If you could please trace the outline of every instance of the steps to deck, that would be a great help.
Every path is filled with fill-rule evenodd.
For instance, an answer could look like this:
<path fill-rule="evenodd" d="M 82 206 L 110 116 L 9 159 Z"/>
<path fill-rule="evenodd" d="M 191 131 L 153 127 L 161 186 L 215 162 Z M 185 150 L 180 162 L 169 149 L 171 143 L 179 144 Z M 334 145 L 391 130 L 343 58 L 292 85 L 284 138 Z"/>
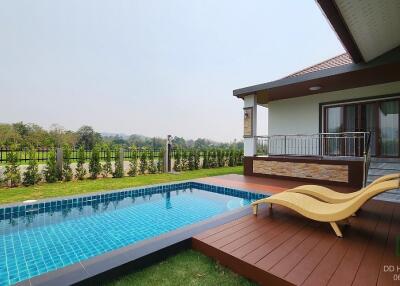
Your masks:
<path fill-rule="evenodd" d="M 376 179 L 384 175 L 400 172 L 400 159 L 388 158 L 372 158 L 370 164 L 369 170 L 368 172 L 367 183 L 370 183 Z M 379 200 L 395 202 L 400 202 L 400 189 L 396 189 L 398 190 L 389 191 L 382 194 L 376 197 L 375 199 Z"/>

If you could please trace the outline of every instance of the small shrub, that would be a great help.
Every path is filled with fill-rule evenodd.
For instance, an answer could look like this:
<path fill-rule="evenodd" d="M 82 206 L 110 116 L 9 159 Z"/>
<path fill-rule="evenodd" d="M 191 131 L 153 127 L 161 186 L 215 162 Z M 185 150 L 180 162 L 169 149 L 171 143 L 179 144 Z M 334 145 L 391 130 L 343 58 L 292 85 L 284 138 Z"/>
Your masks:
<path fill-rule="evenodd" d="M 85 177 L 87 172 L 84 166 L 85 162 L 85 151 L 82 145 L 78 150 L 78 155 L 76 171 L 76 178 L 79 180 L 83 180 Z"/>
<path fill-rule="evenodd" d="M 213 161 L 213 168 L 217 168 L 219 166 L 218 163 L 218 157 L 217 152 L 218 154 L 217 150 L 215 150 L 213 151 L 213 155 L 212 159 L 213 157 L 212 163 Z"/>
<path fill-rule="evenodd" d="M 157 169 L 159 173 L 163 173 L 164 171 L 164 157 L 165 153 L 163 149 L 161 149 L 158 154 L 157 167 Z"/>
<path fill-rule="evenodd" d="M 174 164 L 174 171 L 179 172 L 182 170 L 182 164 L 181 160 L 182 156 L 181 151 L 178 149 L 175 150 L 174 159 L 175 159 Z"/>
<path fill-rule="evenodd" d="M 208 150 L 204 150 L 203 153 L 203 163 L 202 168 L 205 169 L 209 168 L 209 154 Z"/>
<path fill-rule="evenodd" d="M 157 172 L 157 165 L 155 161 L 154 154 L 153 152 L 150 157 L 148 168 L 149 173 L 152 174 L 158 173 Z"/>
<path fill-rule="evenodd" d="M 51 183 L 53 183 L 57 181 L 59 177 L 60 177 L 58 167 L 57 169 L 56 153 L 54 149 L 51 149 L 48 153 L 48 157 L 46 166 L 44 170 L 44 175 L 46 182 Z"/>
<path fill-rule="evenodd" d="M 65 145 L 63 148 L 63 162 L 62 177 L 64 181 L 71 181 L 73 177 L 73 174 L 71 166 L 71 149 L 69 145 Z"/>
<path fill-rule="evenodd" d="M 213 152 L 214 151 L 210 150 L 208 152 L 208 164 L 209 168 L 213 168 L 214 167 L 213 164 L 214 164 L 213 159 Z"/>
<path fill-rule="evenodd" d="M 237 150 L 235 149 L 231 152 L 233 152 L 232 155 L 233 153 L 232 157 L 233 155 L 233 166 L 237 166 L 237 158 L 238 158 L 237 154 Z"/>
<path fill-rule="evenodd" d="M 113 177 L 116 178 L 121 178 L 124 176 L 123 163 L 123 162 L 124 161 L 120 160 L 121 155 L 122 157 L 121 151 L 119 147 L 117 147 L 115 153 L 115 168 L 113 173 Z"/>
<path fill-rule="evenodd" d="M 89 165 L 89 171 L 92 179 L 96 179 L 101 172 L 100 153 L 99 146 L 97 145 L 96 144 L 92 150 Z"/>
<path fill-rule="evenodd" d="M 215 150 L 211 150 L 209 153 L 209 166 L 210 168 L 214 168 L 217 167 L 217 155 Z"/>
<path fill-rule="evenodd" d="M 36 156 L 36 151 L 33 147 L 29 152 L 29 158 L 28 167 L 27 167 L 25 172 L 24 173 L 23 185 L 28 186 L 37 184 L 41 179 L 38 168 L 38 164 Z"/>
<path fill-rule="evenodd" d="M 182 155 L 181 168 L 184 172 L 184 170 L 188 170 L 188 152 L 186 150 L 182 150 Z"/>
<path fill-rule="evenodd" d="M 142 149 L 142 150 L 140 158 L 140 172 L 141 174 L 145 174 L 148 169 L 148 161 L 146 149 Z"/>
<path fill-rule="evenodd" d="M 235 166 L 235 151 L 232 149 L 228 151 L 228 166 L 232 167 Z"/>
<path fill-rule="evenodd" d="M 129 167 L 128 175 L 132 177 L 138 176 L 137 175 L 137 156 L 137 151 L 135 147 L 132 147 L 132 156 L 130 160 Z"/>
<path fill-rule="evenodd" d="M 190 170 L 194 170 L 195 168 L 195 154 L 193 149 L 190 149 L 188 156 L 188 169 Z"/>
<path fill-rule="evenodd" d="M 10 187 L 14 187 L 18 186 L 21 180 L 20 171 L 18 165 L 18 160 L 17 153 L 13 147 L 10 152 L 7 155 L 7 164 L 5 168 L 4 176 L 4 180 L 6 184 Z"/>
<path fill-rule="evenodd" d="M 216 152 L 216 167 L 222 167 L 224 163 L 223 160 L 223 151 L 221 149 L 217 149 Z"/>
<path fill-rule="evenodd" d="M 237 159 L 237 164 L 238 166 L 242 166 L 243 164 L 243 160 L 244 154 L 243 150 L 239 150 L 238 152 Z"/>
<path fill-rule="evenodd" d="M 105 158 L 105 162 L 102 167 L 102 176 L 105 178 L 112 174 L 112 170 L 111 155 L 111 150 L 109 146 L 106 146 L 105 149 L 105 154 L 106 154 Z"/>
<path fill-rule="evenodd" d="M 194 150 L 194 169 L 198 170 L 200 167 L 200 151 L 198 150 Z"/>

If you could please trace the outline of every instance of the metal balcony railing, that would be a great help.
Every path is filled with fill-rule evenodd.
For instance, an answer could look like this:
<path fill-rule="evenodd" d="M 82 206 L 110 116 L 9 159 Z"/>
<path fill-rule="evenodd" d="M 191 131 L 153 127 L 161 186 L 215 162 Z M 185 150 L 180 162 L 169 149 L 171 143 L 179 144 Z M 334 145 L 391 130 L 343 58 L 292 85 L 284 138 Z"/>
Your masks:
<path fill-rule="evenodd" d="M 257 146 L 257 156 L 303 156 L 326 157 L 362 158 L 364 162 L 364 184 L 366 183 L 366 179 L 368 172 L 370 157 L 370 132 L 343 132 L 339 133 L 321 133 L 309 135 L 284 135 L 262 136 L 256 136 Z"/>
<path fill-rule="evenodd" d="M 278 156 L 282 155 L 289 156 L 326 156 L 349 157 L 364 157 L 364 151 L 367 151 L 369 142 L 369 132 L 343 132 L 341 133 L 321 133 L 309 135 L 284 135 L 262 136 L 257 136 L 257 155 L 274 155 Z"/>

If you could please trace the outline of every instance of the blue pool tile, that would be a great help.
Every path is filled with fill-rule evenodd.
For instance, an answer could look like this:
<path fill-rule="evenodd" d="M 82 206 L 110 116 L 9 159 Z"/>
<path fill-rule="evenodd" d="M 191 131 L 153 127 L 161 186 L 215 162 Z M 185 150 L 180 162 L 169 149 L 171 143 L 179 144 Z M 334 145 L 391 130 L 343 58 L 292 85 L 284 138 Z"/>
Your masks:
<path fill-rule="evenodd" d="M 127 190 L 111 193 L 102 194 L 6 208 L 0 208 L 0 286 L 18 282 L 40 274 L 45 273 L 112 250 L 197 222 L 238 207 L 249 204 L 252 200 L 266 197 L 261 194 L 254 194 L 229 188 L 208 185 L 195 182 L 186 182 L 174 184 Z"/>

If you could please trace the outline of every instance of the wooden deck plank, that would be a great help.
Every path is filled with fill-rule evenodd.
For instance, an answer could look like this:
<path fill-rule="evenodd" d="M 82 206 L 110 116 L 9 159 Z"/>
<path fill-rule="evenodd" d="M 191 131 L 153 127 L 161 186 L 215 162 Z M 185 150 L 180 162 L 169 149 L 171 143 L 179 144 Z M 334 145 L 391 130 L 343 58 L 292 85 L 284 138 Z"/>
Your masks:
<path fill-rule="evenodd" d="M 245 256 L 244 255 L 243 260 L 254 264 L 256 263 L 272 251 L 277 247 L 278 247 L 297 233 L 302 230 L 304 226 L 306 226 L 307 223 L 303 221 L 294 225 L 293 225 L 272 239 L 262 245 Z"/>
<path fill-rule="evenodd" d="M 394 274 L 398 274 L 400 273 L 397 269 L 398 265 L 400 268 L 400 257 L 396 257 L 396 239 L 400 234 L 400 206 L 396 205 L 394 210 L 391 227 L 390 229 L 389 236 L 383 258 L 381 263 L 380 270 L 377 283 L 378 286 L 395 285 L 399 285 L 400 281 L 394 280 Z M 385 272 L 384 269 L 385 266 L 395 266 L 395 272 Z"/>
<path fill-rule="evenodd" d="M 204 242 L 209 243 L 211 243 L 216 241 L 222 238 L 227 237 L 237 232 L 242 230 L 242 229 L 250 226 L 256 223 L 257 218 L 249 216 L 249 219 L 238 224 L 232 226 L 209 236 L 204 239 Z M 247 222 L 251 222 L 250 224 Z"/>
<path fill-rule="evenodd" d="M 256 282 L 260 285 L 271 286 L 293 286 L 291 283 L 280 277 L 278 277 L 262 270 L 254 265 L 245 262 L 239 258 L 238 258 L 211 246 L 211 245 L 205 243 L 200 240 L 193 238 L 192 241 L 192 245 L 193 249 L 201 252 L 208 256 L 213 258 L 219 261 L 223 265 L 231 269 L 235 272 Z"/>
<path fill-rule="evenodd" d="M 212 245 L 215 247 L 221 248 L 226 245 L 237 240 L 250 233 L 262 227 L 263 223 L 259 223 L 258 221 L 253 222 L 255 223 L 250 224 L 243 228 L 239 231 L 236 231 L 232 234 L 224 237 L 213 242 Z"/>
<path fill-rule="evenodd" d="M 308 254 L 308 255 L 303 258 L 285 277 L 286 280 L 296 285 L 299 285 L 303 283 L 309 275 L 315 268 L 318 264 L 329 251 L 332 246 L 340 239 L 332 234 L 331 235 L 327 235 L 325 239 L 321 240 Z"/>
<path fill-rule="evenodd" d="M 311 227 L 304 228 L 278 247 L 276 248 L 263 258 L 255 264 L 263 270 L 268 270 L 276 264 L 287 255 L 314 232 L 317 224 L 310 224 Z"/>
<path fill-rule="evenodd" d="M 386 207 L 381 210 L 381 214 L 380 219 L 371 240 L 369 242 L 361 263 L 355 277 L 353 284 L 354 285 L 366 286 L 371 285 L 376 285 L 379 273 L 381 262 L 386 244 L 387 239 L 392 217 L 394 208 L 391 204 L 387 204 Z"/>
<path fill-rule="evenodd" d="M 223 224 L 217 227 L 213 228 L 212 228 L 202 233 L 196 235 L 195 237 L 199 239 L 203 239 L 210 236 L 215 234 L 219 232 L 234 226 L 243 222 L 251 219 L 251 217 L 249 216 L 245 216 L 243 217 L 225 224 Z"/>
<path fill-rule="evenodd" d="M 329 234 L 318 230 L 316 231 L 299 245 L 299 246 L 285 257 L 277 264 L 269 270 L 269 272 L 279 277 L 284 277 L 316 246 L 322 240 L 326 238 Z"/>
<path fill-rule="evenodd" d="M 356 217 L 351 218 L 351 226 L 349 226 L 344 234 L 347 239 L 340 239 L 330 250 L 302 285 L 325 285 L 332 281 L 331 278 L 338 268 L 342 262 L 349 249 L 355 246 L 354 242 L 357 237 L 357 231 L 355 230 L 362 229 L 364 232 L 369 227 L 369 231 L 375 229 L 371 227 L 371 222 L 366 219 L 359 219 Z M 365 212 L 365 216 L 370 215 L 370 212 Z M 353 276 L 357 272 L 353 271 Z M 339 284 L 335 281 L 335 285 Z M 346 271 L 350 272 L 348 268 Z"/>
<path fill-rule="evenodd" d="M 334 245 L 313 271 L 307 278 L 302 285 L 306 286 L 321 285 L 326 285 L 345 255 L 350 245 L 341 239 L 334 244 Z"/>
<path fill-rule="evenodd" d="M 256 239 L 264 239 L 265 235 L 267 235 L 267 233 L 280 226 L 282 222 L 279 222 L 275 220 L 269 219 L 271 218 L 266 218 L 264 223 L 256 230 L 246 234 L 239 238 L 234 241 L 233 241 L 228 244 L 225 245 L 220 249 L 228 253 L 231 253 L 243 246 L 248 244 Z"/>
<path fill-rule="evenodd" d="M 264 235 L 266 236 L 259 237 L 255 239 L 250 243 L 242 246 L 231 253 L 233 255 L 237 257 L 242 258 L 262 245 L 270 240 L 274 239 L 276 236 L 290 228 L 292 224 L 288 221 L 283 221 L 279 226 L 271 230 Z"/>
<path fill-rule="evenodd" d="M 212 245 L 216 247 L 223 248 L 226 246 L 229 248 L 229 245 L 233 243 L 233 244 L 237 245 L 237 243 L 243 240 L 243 239 L 248 242 L 253 243 L 253 239 L 249 241 L 247 237 L 248 235 L 252 236 L 254 232 L 255 234 L 262 233 L 262 229 L 266 227 L 270 231 L 273 227 L 273 225 L 278 225 L 282 223 L 276 220 L 272 219 L 270 215 L 269 216 L 270 210 L 269 208 L 265 208 L 260 210 L 258 216 L 253 216 L 255 219 L 255 223 L 253 223 L 232 235 L 226 237 L 213 242 Z M 287 215 L 285 214 L 281 216 L 282 221 L 287 221 L 288 219 Z M 240 247 L 233 247 L 236 248 L 231 251 L 238 249 Z M 256 235 L 257 238 L 260 235 Z"/>
<path fill-rule="evenodd" d="M 379 212 L 382 208 L 371 208 L 369 203 L 363 210 L 363 214 L 361 222 L 358 226 L 357 221 L 361 221 L 356 218 L 352 218 L 354 222 L 351 226 L 352 232 L 350 232 L 348 238 L 346 235 L 346 240 L 348 240 L 349 248 L 335 272 L 331 277 L 328 285 L 334 286 L 335 285 L 351 285 L 364 255 L 368 243 L 371 237 L 374 232 L 379 220 Z"/>

